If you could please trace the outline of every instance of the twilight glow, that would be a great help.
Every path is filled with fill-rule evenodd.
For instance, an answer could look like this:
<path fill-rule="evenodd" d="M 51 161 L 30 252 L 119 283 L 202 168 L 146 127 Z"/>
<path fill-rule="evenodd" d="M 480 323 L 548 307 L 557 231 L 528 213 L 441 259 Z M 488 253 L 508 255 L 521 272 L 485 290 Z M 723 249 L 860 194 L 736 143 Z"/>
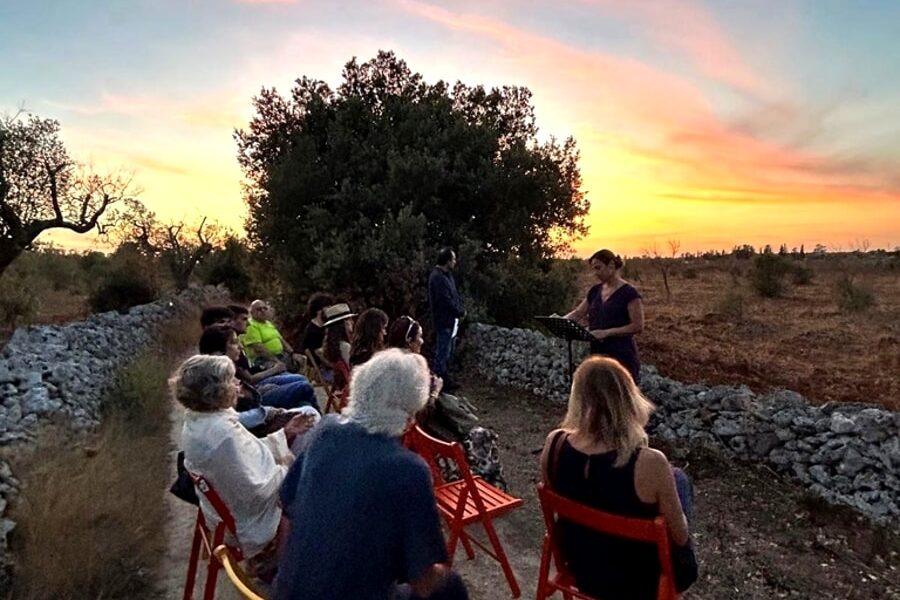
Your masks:
<path fill-rule="evenodd" d="M 577 137 L 585 190 L 592 204 L 589 236 L 575 245 L 581 255 L 603 246 L 631 255 L 672 238 L 682 241 L 682 250 L 725 249 L 740 243 L 847 248 L 866 240 L 873 248 L 900 246 L 900 3 L 890 0 L 855 3 L 826 0 L 666 1 L 598 0 L 439 2 L 432 0 L 242 0 L 31 1 L 6 0 L 0 4 L 0 112 L 13 112 L 18 106 L 60 121 L 71 154 L 101 167 L 134 170 L 145 202 L 162 217 L 194 219 L 206 214 L 239 231 L 245 214 L 231 130 L 250 119 L 250 99 L 264 85 L 286 92 L 295 78 L 306 75 L 337 84 L 342 66 L 352 55 L 366 61 L 380 49 L 392 49 L 431 82 L 439 79 L 489 85 L 516 84 L 532 89 L 541 136 Z M 80 248 L 91 241 L 58 234 L 43 239 Z"/>

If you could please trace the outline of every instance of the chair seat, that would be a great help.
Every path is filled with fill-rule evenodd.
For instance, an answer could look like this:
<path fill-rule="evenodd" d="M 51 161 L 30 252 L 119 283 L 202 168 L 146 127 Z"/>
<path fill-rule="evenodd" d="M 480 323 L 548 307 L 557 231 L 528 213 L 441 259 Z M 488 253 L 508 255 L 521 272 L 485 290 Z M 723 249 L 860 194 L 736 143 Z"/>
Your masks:
<path fill-rule="evenodd" d="M 474 482 L 484 504 L 486 513 L 491 518 L 498 517 L 522 505 L 523 501 L 508 494 L 489 484 L 480 477 L 475 477 Z M 436 487 L 435 494 L 439 509 L 452 518 L 455 514 L 461 493 L 466 487 L 466 481 L 458 480 Z M 467 524 L 481 520 L 477 507 L 471 494 L 467 494 L 462 523 Z"/>

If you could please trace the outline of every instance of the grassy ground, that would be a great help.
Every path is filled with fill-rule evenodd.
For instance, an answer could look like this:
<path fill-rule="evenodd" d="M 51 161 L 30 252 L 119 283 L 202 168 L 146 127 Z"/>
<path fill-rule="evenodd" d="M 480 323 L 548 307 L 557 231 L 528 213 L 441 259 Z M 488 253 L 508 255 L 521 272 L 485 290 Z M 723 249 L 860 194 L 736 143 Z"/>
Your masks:
<path fill-rule="evenodd" d="M 18 524 L 12 541 L 16 561 L 15 586 L 9 597 L 27 600 L 58 598 L 136 598 L 144 594 L 156 580 L 155 567 L 165 552 L 167 510 L 162 497 L 169 484 L 169 434 L 171 405 L 166 388 L 167 378 L 182 349 L 192 346 L 198 335 L 196 315 L 190 314 L 170 322 L 160 336 L 160 342 L 122 371 L 117 384 L 105 401 L 103 425 L 92 434 L 74 434 L 61 427 L 46 427 L 37 446 L 12 457 L 13 467 L 25 490 L 13 509 L 12 517 Z"/>

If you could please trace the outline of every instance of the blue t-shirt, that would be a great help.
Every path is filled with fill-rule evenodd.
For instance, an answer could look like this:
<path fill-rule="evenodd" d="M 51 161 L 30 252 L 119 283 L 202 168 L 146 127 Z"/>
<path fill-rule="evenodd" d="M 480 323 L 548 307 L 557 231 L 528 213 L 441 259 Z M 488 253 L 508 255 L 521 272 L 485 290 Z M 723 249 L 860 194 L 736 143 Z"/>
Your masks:
<path fill-rule="evenodd" d="M 446 562 L 447 556 L 428 467 L 421 458 L 401 446 L 399 439 L 370 434 L 359 424 L 333 416 L 324 418 L 312 435 L 308 448 L 291 468 L 282 486 L 281 499 L 285 517 L 290 521 L 290 535 L 281 557 L 272 600 L 347 600 L 386 600 L 391 597 L 396 583 L 415 580 L 433 564 Z"/>

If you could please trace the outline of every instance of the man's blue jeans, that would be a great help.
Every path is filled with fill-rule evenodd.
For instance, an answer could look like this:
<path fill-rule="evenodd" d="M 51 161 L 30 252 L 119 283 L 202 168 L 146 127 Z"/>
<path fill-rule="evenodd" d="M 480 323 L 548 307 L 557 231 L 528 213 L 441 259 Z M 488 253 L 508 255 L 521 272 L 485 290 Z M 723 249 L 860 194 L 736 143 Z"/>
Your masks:
<path fill-rule="evenodd" d="M 304 377 L 303 380 L 280 385 L 267 390 L 262 394 L 261 403 L 270 407 L 289 409 L 307 405 L 319 408 L 313 387 Z"/>
<path fill-rule="evenodd" d="M 436 331 L 436 337 L 435 346 L 432 359 L 432 369 L 435 374 L 443 379 L 445 383 L 448 381 L 450 359 L 453 351 L 454 339 L 452 336 L 452 328 L 440 329 Z"/>

